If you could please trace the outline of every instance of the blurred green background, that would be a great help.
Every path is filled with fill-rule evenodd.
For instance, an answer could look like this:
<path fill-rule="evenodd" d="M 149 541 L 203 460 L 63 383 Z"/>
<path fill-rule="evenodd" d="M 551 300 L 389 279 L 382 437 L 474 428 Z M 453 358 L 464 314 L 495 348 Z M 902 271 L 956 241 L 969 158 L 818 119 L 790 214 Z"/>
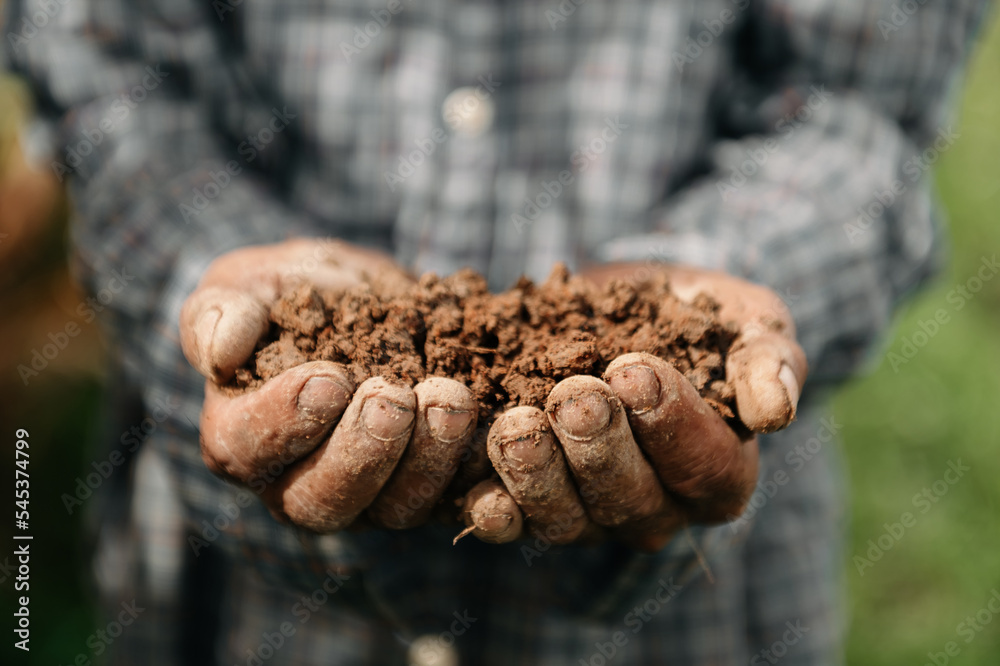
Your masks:
<path fill-rule="evenodd" d="M 984 608 L 995 589 L 1000 599 L 1000 290 L 1000 275 L 995 275 L 967 300 L 954 289 L 976 275 L 984 258 L 1000 257 L 1000 21 L 994 19 L 985 31 L 962 90 L 958 129 L 961 136 L 936 165 L 936 189 L 947 212 L 952 245 L 950 269 L 901 313 L 886 351 L 902 355 L 904 339 L 922 343 L 921 328 L 941 308 L 951 317 L 907 363 L 884 358 L 875 372 L 848 385 L 835 400 L 835 413 L 844 424 L 842 433 L 851 480 L 852 527 L 845 573 L 850 596 L 851 631 L 848 649 L 849 664 L 918 665 L 929 663 L 928 652 L 940 653 L 951 640 L 961 652 L 948 663 L 983 666 L 1000 664 L 1000 615 L 978 632 L 959 631 L 958 625 Z M 905 511 L 913 514 L 915 522 L 876 563 L 860 572 L 852 557 L 867 557 L 867 551 Z M 971 468 L 939 497 L 933 484 L 944 479 L 951 460 Z M 931 498 L 912 502 L 927 487 Z"/>
<path fill-rule="evenodd" d="M 851 481 L 852 527 L 844 564 L 850 615 L 849 664 L 916 665 L 929 663 L 928 653 L 943 653 L 953 641 L 951 664 L 1000 665 L 1000 617 L 986 625 L 959 625 L 967 618 L 993 619 L 986 607 L 994 591 L 1000 596 L 1000 376 L 1000 275 L 967 300 L 948 293 L 974 276 L 984 260 L 1000 250 L 1000 16 L 985 31 L 962 90 L 958 128 L 961 136 L 936 165 L 937 190 L 947 212 L 952 242 L 950 270 L 901 313 L 876 370 L 844 387 L 833 404 L 840 422 Z M 8 80 L 0 81 L 0 311 L 5 312 L 0 327 L 0 421 L 4 424 L 3 442 L 10 442 L 14 427 L 31 427 L 32 511 L 35 555 L 32 564 L 32 614 L 35 619 L 30 664 L 68 664 L 80 653 L 92 656 L 85 642 L 101 622 L 93 605 L 89 551 L 80 511 L 69 517 L 59 499 L 94 458 L 99 425 L 102 345 L 96 330 L 89 330 L 26 388 L 15 371 L 48 332 L 62 328 L 81 297 L 73 288 L 62 261 L 66 251 L 65 228 L 58 223 L 44 231 L 13 226 L 9 195 L 37 187 L 54 204 L 27 217 L 64 219 L 64 209 L 52 186 L 10 164 L 12 126 L 23 120 L 23 93 Z M 951 317 L 907 362 L 891 366 L 884 353 L 902 354 L 904 340 L 923 342 L 921 327 L 941 308 Z M 0 552 L 0 591 L 8 608 L 13 596 L 13 579 Z M 880 539 L 891 546 L 870 566 L 858 563 Z M 6 639 L 0 649 L 0 663 L 26 663 Z M 915 520 L 897 538 L 886 531 L 908 511 Z M 953 485 L 944 481 L 950 462 L 970 468 Z M 3 458 L 0 474 L 14 476 L 10 460 Z M 2 525 L 0 539 L 9 544 L 9 525 Z M 930 498 L 914 500 L 926 487 Z"/>

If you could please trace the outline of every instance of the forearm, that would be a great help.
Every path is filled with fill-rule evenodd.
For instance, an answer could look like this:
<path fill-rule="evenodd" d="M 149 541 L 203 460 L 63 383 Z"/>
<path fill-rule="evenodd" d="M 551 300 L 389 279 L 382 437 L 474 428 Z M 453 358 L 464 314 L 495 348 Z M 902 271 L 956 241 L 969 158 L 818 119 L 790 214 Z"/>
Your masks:
<path fill-rule="evenodd" d="M 885 328 L 899 299 L 932 273 L 937 259 L 938 234 L 923 172 L 914 179 L 903 170 L 918 154 L 917 148 L 899 129 L 856 99 L 832 96 L 814 111 L 812 121 L 787 132 L 729 142 L 716 147 L 713 172 L 654 212 L 658 233 L 648 237 L 623 239 L 608 248 L 607 257 L 686 263 L 723 271 L 768 286 L 779 295 L 792 312 L 815 379 L 834 379 L 855 367 L 874 337 Z"/>
<path fill-rule="evenodd" d="M 672 195 L 649 214 L 652 235 L 620 239 L 606 248 L 603 259 L 685 263 L 724 271 L 771 287 L 792 311 L 810 363 L 812 381 L 837 380 L 854 370 L 889 322 L 898 302 L 931 275 L 940 263 L 942 242 L 929 187 L 931 165 L 957 138 L 949 120 L 949 94 L 987 3 L 977 0 L 922 6 L 904 27 L 880 36 L 871 34 L 881 12 L 890 10 L 889 3 L 861 2 L 845 7 L 832 2 L 802 4 L 768 0 L 752 7 L 745 26 L 749 38 L 773 44 L 746 61 L 743 86 L 732 86 L 720 105 L 719 140 L 708 148 L 708 173 Z"/>

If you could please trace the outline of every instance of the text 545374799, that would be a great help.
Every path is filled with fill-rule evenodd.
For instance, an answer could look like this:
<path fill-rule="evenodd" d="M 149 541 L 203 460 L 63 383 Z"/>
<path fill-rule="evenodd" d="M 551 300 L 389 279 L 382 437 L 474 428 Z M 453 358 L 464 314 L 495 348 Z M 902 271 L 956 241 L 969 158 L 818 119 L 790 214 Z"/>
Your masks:
<path fill-rule="evenodd" d="M 23 428 L 15 431 L 16 440 L 14 449 L 15 457 L 15 505 L 14 516 L 16 529 L 14 533 L 14 556 L 18 565 L 15 581 L 15 591 L 21 593 L 17 600 L 14 616 L 16 624 L 14 628 L 15 647 L 29 652 L 30 628 L 29 601 L 30 555 L 29 513 L 30 490 L 29 463 L 29 432 Z"/>

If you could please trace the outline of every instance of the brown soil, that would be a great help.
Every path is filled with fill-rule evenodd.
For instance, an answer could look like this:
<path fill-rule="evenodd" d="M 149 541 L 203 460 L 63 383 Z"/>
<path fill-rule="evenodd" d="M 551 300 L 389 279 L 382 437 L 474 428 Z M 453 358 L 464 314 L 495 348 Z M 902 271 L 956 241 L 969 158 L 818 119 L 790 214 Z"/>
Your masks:
<path fill-rule="evenodd" d="M 395 285 L 366 285 L 335 293 L 321 293 L 306 285 L 284 295 L 271 309 L 272 328 L 255 355 L 237 374 L 232 388 L 249 389 L 291 367 L 308 361 L 325 360 L 346 364 L 358 383 L 374 375 L 413 384 L 433 375 L 455 378 L 469 386 L 480 405 L 479 424 L 488 426 L 502 409 L 520 404 L 544 408 L 545 398 L 558 381 L 576 374 L 600 375 L 612 359 L 626 352 L 644 351 L 669 360 L 731 425 L 738 429 L 732 388 L 725 380 L 725 357 L 737 331 L 718 320 L 718 304 L 704 294 L 688 305 L 674 297 L 664 276 L 656 276 L 635 286 L 618 280 L 600 289 L 560 266 L 539 286 L 524 278 L 504 294 L 490 294 L 483 277 L 468 269 L 442 279 L 430 273 L 402 291 Z"/>

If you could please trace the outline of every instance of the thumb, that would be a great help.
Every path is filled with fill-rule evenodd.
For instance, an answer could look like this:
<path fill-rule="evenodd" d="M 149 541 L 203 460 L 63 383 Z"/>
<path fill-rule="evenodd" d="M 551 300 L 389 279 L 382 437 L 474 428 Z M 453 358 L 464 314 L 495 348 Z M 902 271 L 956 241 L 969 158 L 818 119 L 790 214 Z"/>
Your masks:
<path fill-rule="evenodd" d="M 219 383 L 227 381 L 252 354 L 260 338 L 266 333 L 268 326 L 268 310 L 262 302 L 245 292 L 219 287 L 198 288 L 185 302 L 181 311 L 179 327 L 182 349 L 186 358 L 202 375 Z"/>

